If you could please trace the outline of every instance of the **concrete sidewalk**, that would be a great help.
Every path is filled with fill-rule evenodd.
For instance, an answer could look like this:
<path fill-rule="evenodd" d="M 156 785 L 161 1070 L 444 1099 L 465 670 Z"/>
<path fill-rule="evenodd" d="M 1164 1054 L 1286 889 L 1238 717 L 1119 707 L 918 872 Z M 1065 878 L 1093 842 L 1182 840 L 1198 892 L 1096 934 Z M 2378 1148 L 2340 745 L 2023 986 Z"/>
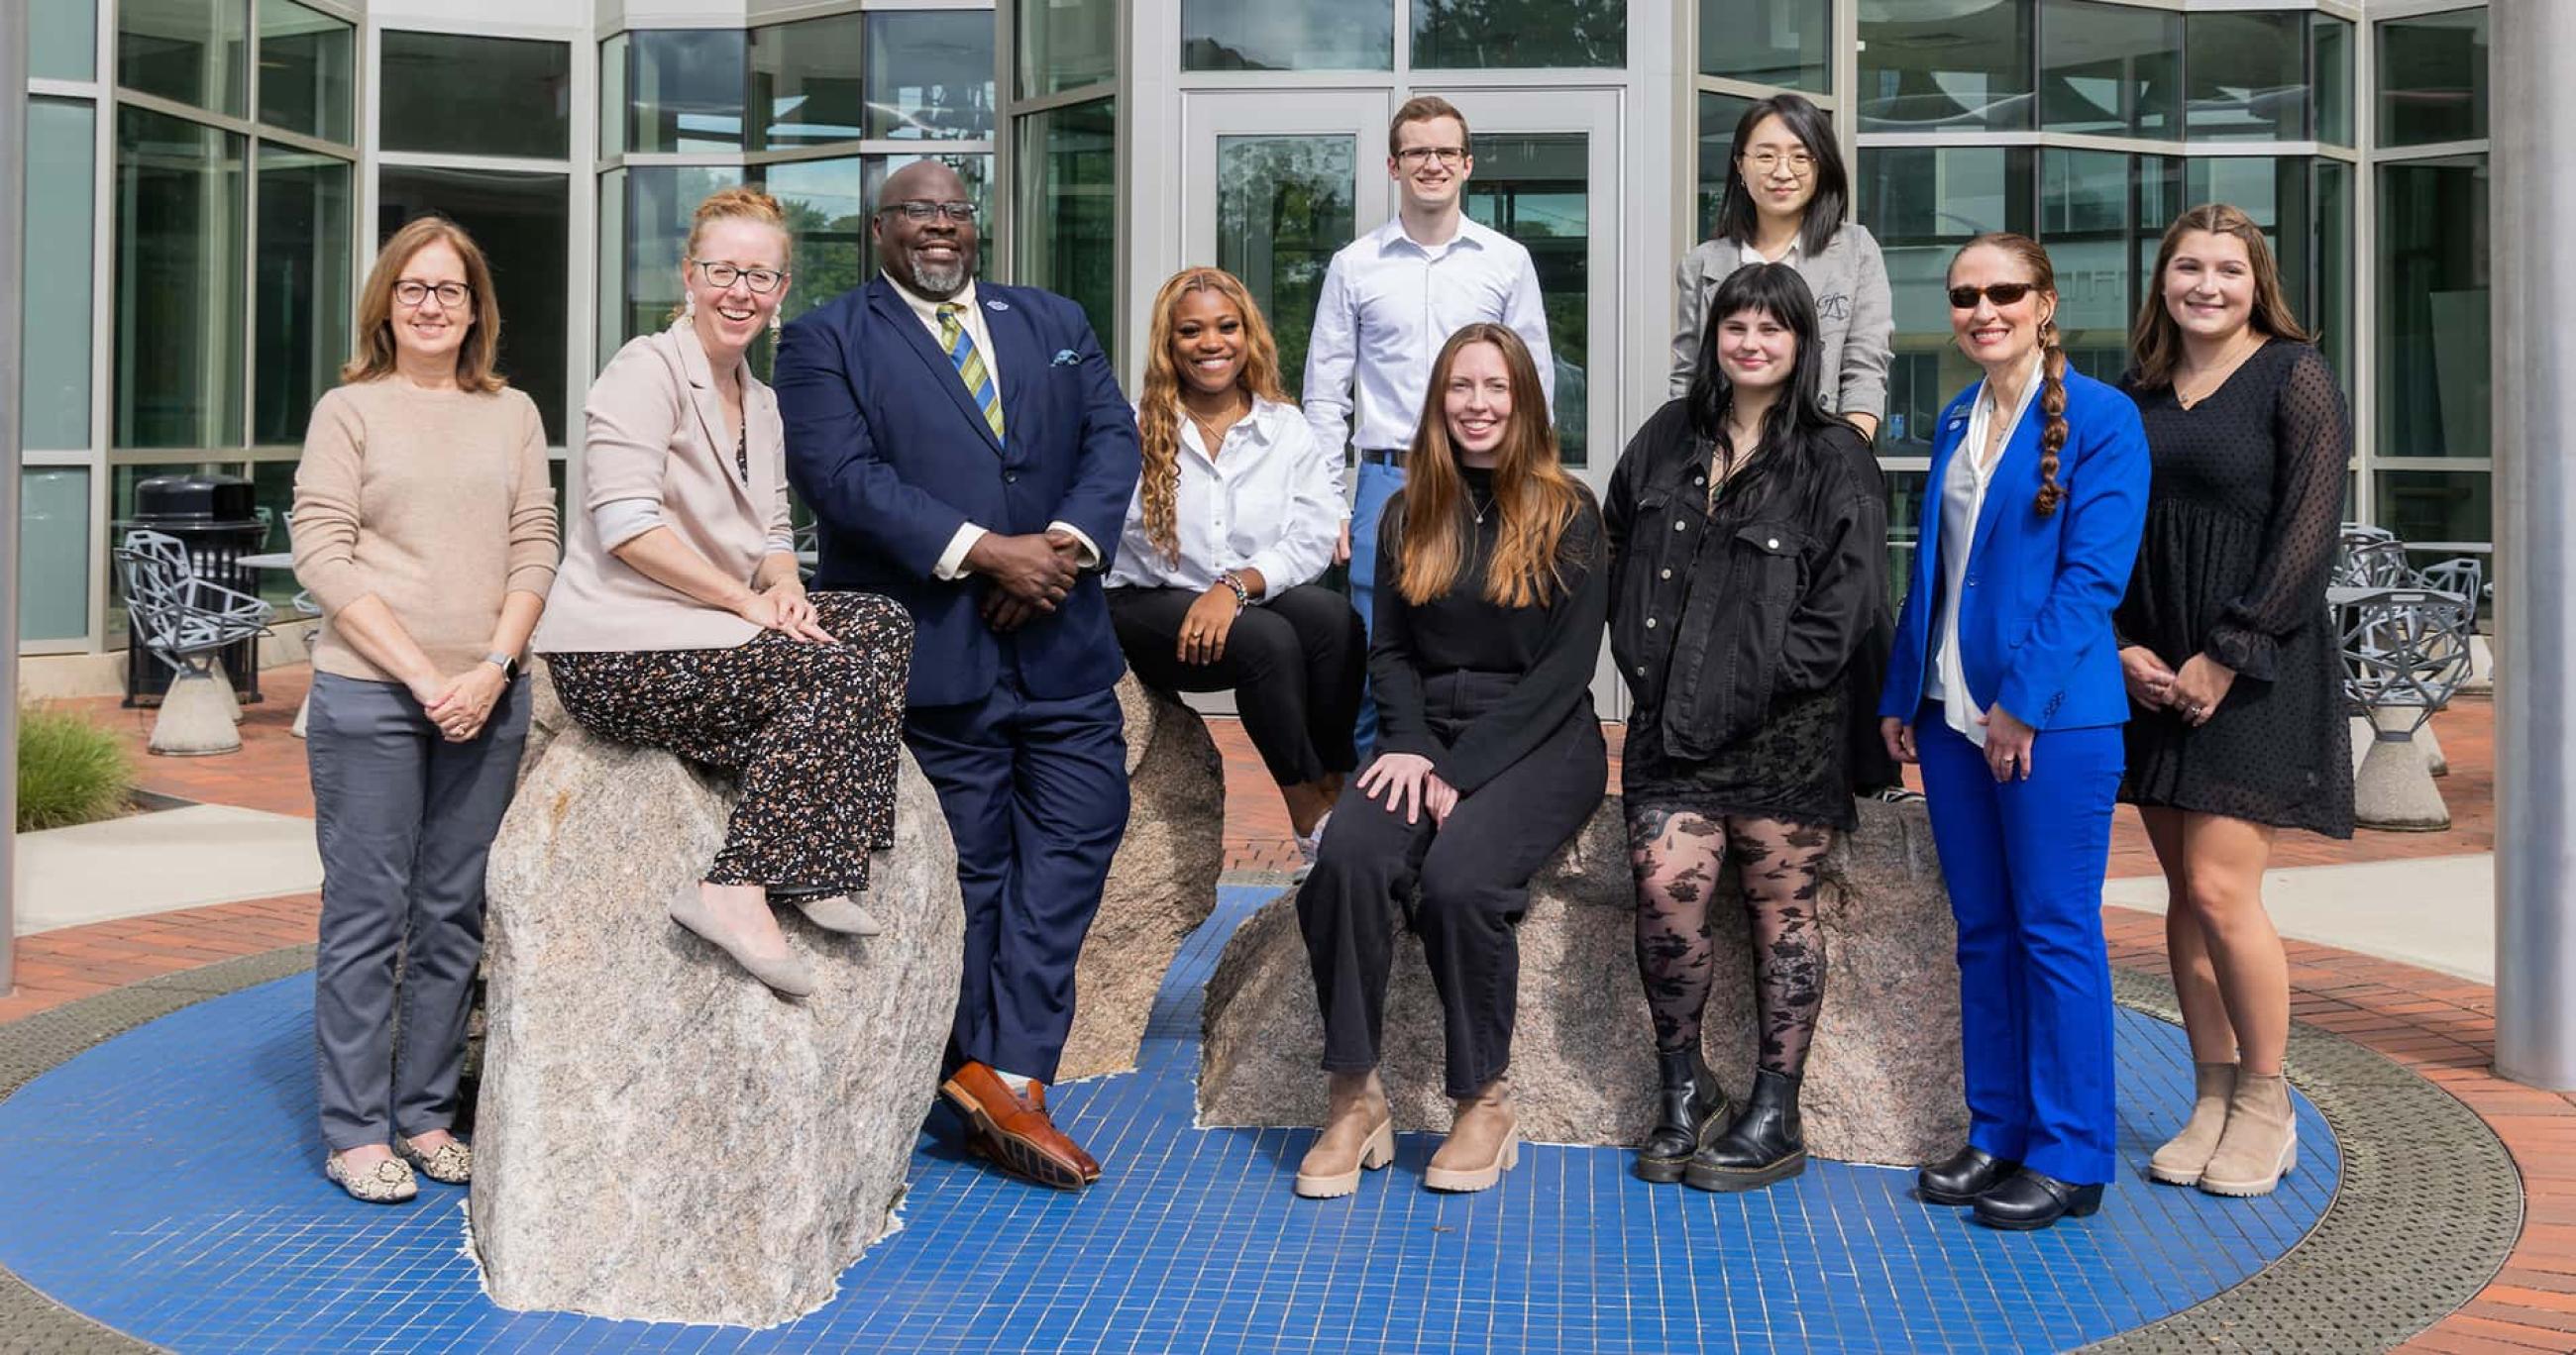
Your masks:
<path fill-rule="evenodd" d="M 20 936 L 109 920 L 318 890 L 322 879 L 313 822 L 306 819 L 228 806 L 203 804 L 17 836 L 16 931 Z"/>
<path fill-rule="evenodd" d="M 2265 902 L 2275 925 L 2282 935 L 2415 965 L 2492 985 L 2495 971 L 2494 859 L 2490 852 L 2452 856 L 2278 869 L 2265 873 Z M 2162 877 L 2111 879 L 2104 888 L 2105 904 L 2161 913 L 2167 908 L 2167 890 Z"/>

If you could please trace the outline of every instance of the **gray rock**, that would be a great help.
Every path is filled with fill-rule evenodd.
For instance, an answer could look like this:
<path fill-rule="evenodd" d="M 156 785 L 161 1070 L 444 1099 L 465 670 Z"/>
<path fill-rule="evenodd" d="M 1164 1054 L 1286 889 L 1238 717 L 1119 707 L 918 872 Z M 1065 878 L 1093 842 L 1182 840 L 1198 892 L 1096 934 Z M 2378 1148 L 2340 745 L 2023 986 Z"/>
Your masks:
<path fill-rule="evenodd" d="M 1212 914 L 1224 861 L 1224 779 L 1221 757 L 1201 716 L 1180 702 L 1149 692 L 1130 674 L 1117 687 L 1124 718 L 1132 809 L 1126 834 L 1112 864 L 1102 901 L 1078 961 L 1075 1020 L 1057 1073 L 1059 1082 L 1135 1068 L 1148 1018 L 1166 972 L 1184 939 Z"/>
<path fill-rule="evenodd" d="M 1804 1083 L 1803 1109 L 1810 1149 L 1822 1158 L 1908 1165 L 1946 1156 L 1964 1142 L 1967 1126 L 1961 1075 L 1955 930 L 1922 805 L 1862 805 L 1862 827 L 1830 856 L 1820 904 L 1829 958 L 1825 1003 Z M 1634 896 L 1619 800 L 1612 796 L 1534 882 L 1530 910 L 1519 929 L 1521 968 L 1512 1082 L 1524 1136 L 1546 1142 L 1633 1146 L 1651 1123 L 1655 1079 L 1651 1026 L 1634 959 Z M 1229 944 L 1206 991 L 1198 1119 L 1207 1126 L 1311 1126 L 1325 1109 L 1320 1025 L 1291 895 L 1281 897 L 1248 919 Z M 1442 1092 L 1441 1021 L 1417 939 L 1400 936 L 1387 1002 L 1383 1067 L 1399 1129 L 1445 1131 L 1451 1110 Z M 1731 1093 L 1749 1090 L 1755 1047 L 1751 968 L 1742 898 L 1730 868 L 1712 910 L 1718 967 L 1705 1025 L 1706 1052 Z"/>
<path fill-rule="evenodd" d="M 784 1322 L 829 1300 L 840 1272 L 891 1226 L 952 1019 L 963 931 L 953 848 L 931 788 L 907 757 L 898 788 L 898 844 L 876 857 L 867 902 L 887 933 L 864 942 L 818 932 L 791 912 L 780 914 L 791 944 L 814 970 L 819 991 L 800 1003 L 780 999 L 713 947 L 666 921 L 663 900 L 698 877 L 719 846 L 731 793 L 664 752 L 609 745 L 557 720 L 495 842 L 488 878 L 488 1035 L 477 1119 L 477 1169 L 469 1206 L 472 1242 L 494 1301 L 508 1308 L 570 1310 L 624 1319 L 764 1326 Z"/>

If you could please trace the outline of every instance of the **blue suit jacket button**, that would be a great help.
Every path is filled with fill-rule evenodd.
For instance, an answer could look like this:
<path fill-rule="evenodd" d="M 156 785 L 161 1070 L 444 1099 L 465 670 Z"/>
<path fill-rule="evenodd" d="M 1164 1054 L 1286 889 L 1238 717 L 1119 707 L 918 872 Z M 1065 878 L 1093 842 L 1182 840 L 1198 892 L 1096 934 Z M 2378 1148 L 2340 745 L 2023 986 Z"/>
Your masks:
<path fill-rule="evenodd" d="M 1003 478 L 1006 484 L 1015 483 L 1017 478 L 1015 472 L 1005 472 Z"/>

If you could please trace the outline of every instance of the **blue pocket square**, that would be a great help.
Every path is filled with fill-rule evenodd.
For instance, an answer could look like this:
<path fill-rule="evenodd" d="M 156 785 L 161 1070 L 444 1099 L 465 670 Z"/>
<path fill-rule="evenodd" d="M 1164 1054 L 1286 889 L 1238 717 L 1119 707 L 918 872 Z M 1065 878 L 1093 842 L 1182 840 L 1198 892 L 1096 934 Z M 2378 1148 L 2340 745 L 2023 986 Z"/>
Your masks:
<path fill-rule="evenodd" d="M 1068 366 L 1078 364 L 1082 356 L 1074 350 L 1068 349 L 1060 349 L 1054 355 L 1050 366 Z"/>

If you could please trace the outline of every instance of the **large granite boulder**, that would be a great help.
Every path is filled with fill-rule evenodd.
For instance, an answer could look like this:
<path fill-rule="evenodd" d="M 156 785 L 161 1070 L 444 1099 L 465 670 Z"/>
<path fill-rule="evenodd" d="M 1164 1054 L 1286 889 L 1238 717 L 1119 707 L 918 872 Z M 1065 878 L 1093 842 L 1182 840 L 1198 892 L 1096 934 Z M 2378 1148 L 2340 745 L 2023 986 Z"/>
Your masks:
<path fill-rule="evenodd" d="M 569 1310 L 627 1319 L 762 1326 L 786 1321 L 829 1300 L 840 1272 L 891 1226 L 951 1024 L 963 928 L 953 846 L 930 786 L 907 758 L 898 787 L 898 843 L 876 857 L 867 902 L 886 934 L 864 941 L 822 933 L 782 912 L 790 943 L 813 967 L 819 990 L 804 1001 L 782 1000 L 710 945 L 665 920 L 664 899 L 696 878 L 719 847 L 732 792 L 664 752 L 606 744 L 555 716 L 499 834 L 488 873 L 488 1021 L 470 1208 L 472 1242 L 494 1301 L 508 1308 Z"/>
<path fill-rule="evenodd" d="M 1967 1125 L 1961 1074 L 1955 930 L 1922 805 L 1862 804 L 1862 827 L 1829 856 L 1820 902 L 1828 956 L 1827 995 L 1804 1083 L 1803 1106 L 1810 1149 L 1822 1158 L 1905 1165 L 1944 1157 L 1964 1141 Z M 1651 1123 L 1656 1078 L 1651 1027 L 1634 960 L 1634 898 L 1620 802 L 1612 796 L 1534 881 L 1530 909 L 1519 929 L 1521 966 L 1512 1078 L 1523 1134 L 1537 1142 L 1633 1146 Z M 1321 1028 L 1291 895 L 1281 896 L 1246 921 L 1230 942 L 1206 990 L 1198 1117 L 1204 1126 L 1313 1126 L 1325 1112 Z M 1445 1131 L 1451 1113 L 1442 1089 L 1441 1022 L 1418 940 L 1400 936 L 1387 1001 L 1383 1066 L 1398 1129 Z M 1752 971 L 1739 885 L 1730 866 L 1711 911 L 1718 966 L 1705 1027 L 1706 1052 L 1722 1081 L 1739 1097 L 1749 1089 L 1755 1050 Z"/>
<path fill-rule="evenodd" d="M 1144 688 L 1130 673 L 1117 686 L 1124 719 L 1131 801 L 1130 819 L 1078 963 L 1075 1020 L 1056 1076 L 1060 1082 L 1135 1068 L 1148 1018 L 1166 972 L 1184 939 L 1214 912 L 1218 878 L 1224 869 L 1224 780 L 1222 760 L 1201 716 L 1179 701 Z"/>

